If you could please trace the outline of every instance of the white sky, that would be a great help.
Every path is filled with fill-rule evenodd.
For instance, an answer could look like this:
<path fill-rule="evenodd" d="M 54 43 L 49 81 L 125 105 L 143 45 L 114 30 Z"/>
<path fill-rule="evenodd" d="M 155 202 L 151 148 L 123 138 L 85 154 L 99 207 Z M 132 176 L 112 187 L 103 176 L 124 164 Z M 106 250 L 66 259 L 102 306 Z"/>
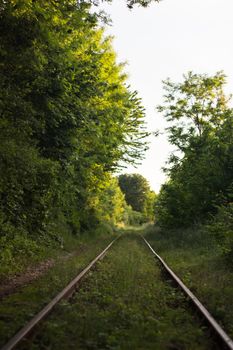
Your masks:
<path fill-rule="evenodd" d="M 128 61 L 126 69 L 129 75 L 129 82 L 132 88 L 138 91 L 147 112 L 148 130 L 162 130 L 165 124 L 161 116 L 156 112 L 155 107 L 162 102 L 163 91 L 161 81 L 169 77 L 175 81 L 181 81 L 183 74 L 191 70 L 196 73 L 208 73 L 212 74 L 223 69 L 228 77 L 229 83 L 227 87 L 228 92 L 233 92 L 233 0 L 164 0 L 160 3 L 151 4 L 147 9 L 136 7 L 131 11 L 127 9 L 125 0 L 114 0 L 111 5 L 105 4 L 103 7 L 113 20 L 113 25 L 106 32 L 115 36 L 114 47 L 118 55 L 118 61 Z M 161 168 L 165 163 L 171 149 L 166 140 L 165 135 L 156 138 L 152 138 L 150 148 L 146 155 L 146 158 L 138 168 L 128 168 L 125 172 L 138 172 L 148 179 L 153 190 L 158 192 L 161 184 L 166 180 Z"/>

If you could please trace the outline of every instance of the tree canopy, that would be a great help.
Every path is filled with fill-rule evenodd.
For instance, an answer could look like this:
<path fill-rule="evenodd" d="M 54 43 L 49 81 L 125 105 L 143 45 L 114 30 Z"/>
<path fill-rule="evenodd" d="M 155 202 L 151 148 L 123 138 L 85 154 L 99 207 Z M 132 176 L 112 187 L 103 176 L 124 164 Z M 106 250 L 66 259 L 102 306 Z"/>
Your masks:
<path fill-rule="evenodd" d="M 170 124 L 167 130 L 170 143 L 176 147 L 175 151 L 171 156 L 166 170 L 169 176 L 168 182 L 162 186 L 157 204 L 158 220 L 165 226 L 178 226 L 187 225 L 207 219 L 211 213 L 215 213 L 217 205 L 221 204 L 222 196 L 228 196 L 230 187 L 233 181 L 233 111 L 229 104 L 230 98 L 224 94 L 225 75 L 221 72 L 211 76 L 194 74 L 190 72 L 185 76 L 182 83 L 176 84 L 168 80 L 163 83 L 166 92 L 164 104 L 158 108 Z"/>
<path fill-rule="evenodd" d="M 90 10 L 91 2 L 68 0 L 55 1 L 49 0 L 0 0 L 0 47 L 1 62 L 0 77 L 1 97 L 0 101 L 1 111 L 0 127 L 1 131 L 0 158 L 1 177 L 0 182 L 0 225 L 3 238 L 23 233 L 29 236 L 38 237 L 45 233 L 57 236 L 57 225 L 65 225 L 75 234 L 96 225 L 103 219 L 115 222 L 121 218 L 121 212 L 125 202 L 116 182 L 111 175 L 121 161 L 136 163 L 142 158 L 145 147 L 145 139 L 147 135 L 144 125 L 145 112 L 137 93 L 127 86 L 127 77 L 124 71 L 124 65 L 117 63 L 110 37 L 106 36 L 98 15 Z M 113 199 L 108 199 L 111 192 Z"/>
<path fill-rule="evenodd" d="M 153 220 L 154 216 L 154 212 L 155 194 L 154 192 L 150 190 L 150 187 L 148 182 L 142 175 L 138 174 L 123 174 L 118 177 L 120 187 L 125 196 L 126 203 L 131 206 L 133 210 L 141 213 L 145 215 L 146 219 Z"/>

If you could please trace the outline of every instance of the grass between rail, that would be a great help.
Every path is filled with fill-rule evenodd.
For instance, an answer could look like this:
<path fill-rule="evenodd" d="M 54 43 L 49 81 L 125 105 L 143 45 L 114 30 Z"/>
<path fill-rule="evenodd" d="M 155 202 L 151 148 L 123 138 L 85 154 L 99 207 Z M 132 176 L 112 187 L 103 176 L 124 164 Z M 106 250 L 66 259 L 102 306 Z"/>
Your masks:
<path fill-rule="evenodd" d="M 63 349 L 110 349 L 114 350 L 143 349 L 214 349 L 215 345 L 212 341 L 205 326 L 200 323 L 199 317 L 191 310 L 183 294 L 172 285 L 170 281 L 165 279 L 158 264 L 140 237 L 136 233 L 125 235 L 115 243 L 104 259 L 99 263 L 94 271 L 90 272 L 81 285 L 80 289 L 70 301 L 63 301 L 43 324 L 33 338 L 23 343 L 20 349 L 61 349 L 61 344 Z"/>
<path fill-rule="evenodd" d="M 208 309 L 214 317 L 233 339 L 233 272 L 232 263 L 225 259 L 220 250 L 211 236 L 206 235 L 206 233 L 199 229 L 178 230 L 170 231 L 164 231 L 152 226 L 146 230 L 145 237 L 156 251 L 170 266 Z"/>
<path fill-rule="evenodd" d="M 17 290 L 16 292 L 0 301 L 0 347 L 6 343 L 18 330 L 38 312 L 56 295 L 93 259 L 114 239 L 114 235 L 105 235 L 94 237 L 87 237 L 87 234 L 84 239 L 73 240 L 73 245 L 71 251 L 71 245 L 67 246 L 68 251 L 73 252 L 68 259 L 64 259 L 64 252 L 60 259 L 58 257 L 55 265 L 42 276 L 26 286 Z"/>

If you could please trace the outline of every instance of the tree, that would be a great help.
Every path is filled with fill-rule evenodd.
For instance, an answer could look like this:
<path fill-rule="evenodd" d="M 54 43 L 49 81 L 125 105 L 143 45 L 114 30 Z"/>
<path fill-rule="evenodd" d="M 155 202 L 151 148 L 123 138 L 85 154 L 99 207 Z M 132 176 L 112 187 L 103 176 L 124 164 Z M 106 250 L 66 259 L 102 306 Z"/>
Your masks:
<path fill-rule="evenodd" d="M 105 173 L 105 175 L 100 185 L 95 187 L 96 191 L 92 185 L 93 190 L 89 198 L 89 206 L 95 210 L 97 218 L 98 218 L 99 222 L 106 222 L 113 225 L 116 225 L 125 221 L 124 217 L 127 204 L 126 204 L 124 196 L 119 186 L 117 178 L 113 177 L 109 173 Z"/>
<path fill-rule="evenodd" d="M 226 83 L 226 77 L 222 72 L 218 72 L 215 76 L 200 75 L 189 72 L 184 78 L 183 83 L 172 83 L 169 79 L 163 82 L 166 93 L 164 97 L 164 105 L 158 107 L 158 111 L 164 114 L 164 116 L 171 125 L 167 129 L 169 139 L 170 143 L 174 145 L 182 152 L 188 151 L 193 141 L 193 146 L 194 148 L 196 143 L 201 141 L 213 131 L 220 127 L 225 119 L 229 111 L 228 103 L 231 98 L 225 96 L 223 88 Z"/>
<path fill-rule="evenodd" d="M 148 220 L 149 221 L 154 222 L 155 220 L 155 207 L 156 199 L 157 197 L 155 192 L 151 190 L 150 190 L 147 195 L 145 206 L 145 207 L 144 211 L 146 216 Z"/>
<path fill-rule="evenodd" d="M 119 184 L 122 191 L 125 195 L 125 199 L 127 204 L 131 206 L 133 210 L 144 214 L 147 219 L 153 219 L 153 206 L 155 199 L 154 192 L 150 190 L 150 187 L 148 182 L 142 175 L 138 174 L 123 174 L 119 176 Z"/>
<path fill-rule="evenodd" d="M 127 0 L 127 5 L 129 8 L 133 8 L 135 5 L 139 5 L 145 7 L 146 7 L 153 2 L 159 2 L 162 0 Z"/>
<path fill-rule="evenodd" d="M 162 0 L 126 0 L 126 2 L 127 6 L 131 9 L 136 5 L 137 5 L 141 6 L 146 7 L 153 2 L 159 2 Z M 100 4 L 101 0 L 80 0 L 80 3 L 90 3 L 96 6 L 98 6 Z M 104 1 L 108 2 L 112 2 L 114 0 L 102 0 L 102 2 Z"/>
<path fill-rule="evenodd" d="M 88 213 L 93 217 L 98 216 L 96 209 L 90 206 L 90 198 L 97 185 L 104 190 L 102 184 L 105 178 L 105 173 L 111 172 L 117 168 L 120 161 L 137 162 L 141 157 L 145 148 L 144 110 L 139 97 L 126 86 L 126 77 L 122 65 L 116 63 L 116 56 L 112 48 L 111 39 L 104 37 L 104 30 L 99 28 L 98 15 L 90 12 L 90 4 L 84 1 L 62 0 L 58 2 L 50 0 L 15 0 L 0 0 L 0 13 L 1 67 L 0 76 L 1 94 L 0 105 L 2 113 L 0 122 L 1 134 L 0 159 L 2 174 L 0 184 L 1 212 L 4 227 L 21 225 L 29 235 L 36 235 L 51 228 L 61 217 L 75 234 L 92 223 L 87 219 Z"/>
<path fill-rule="evenodd" d="M 162 188 L 158 198 L 157 205 L 158 218 L 163 225 L 174 225 L 181 226 L 204 220 L 210 213 L 214 213 L 220 200 L 220 193 L 226 193 L 233 180 L 232 175 L 232 137 L 233 113 L 228 104 L 229 100 L 225 95 L 223 89 L 226 79 L 224 74 L 220 72 L 213 76 L 199 75 L 191 73 L 184 77 L 184 82 L 175 84 L 168 80 L 164 83 L 166 92 L 164 105 L 157 108 L 162 113 L 171 125 L 167 129 L 169 140 L 172 145 L 176 146 L 176 152 L 169 158 L 167 171 L 169 175 L 169 180 Z"/>

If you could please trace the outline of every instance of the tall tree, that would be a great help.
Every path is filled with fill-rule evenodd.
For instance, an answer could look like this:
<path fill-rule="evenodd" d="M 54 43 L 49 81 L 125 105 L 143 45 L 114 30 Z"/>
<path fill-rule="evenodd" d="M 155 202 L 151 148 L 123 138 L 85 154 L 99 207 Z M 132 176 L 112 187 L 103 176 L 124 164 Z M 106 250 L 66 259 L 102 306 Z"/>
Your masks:
<path fill-rule="evenodd" d="M 64 0 L 59 1 L 45 0 L 0 0 L 0 35 L 1 45 L 0 49 L 1 61 L 0 79 L 1 89 L 1 118 L 0 122 L 1 134 L 0 157 L 2 175 L 0 183 L 1 213 L 2 233 L 12 225 L 16 228 L 19 224 L 32 235 L 48 228 L 61 217 L 71 226 L 74 232 L 91 223 L 87 218 L 88 212 L 94 213 L 89 198 L 97 182 L 100 187 L 105 178 L 105 173 L 113 171 L 121 160 L 132 162 L 138 161 L 145 147 L 144 110 L 137 95 L 126 87 L 126 77 L 121 64 L 117 64 L 110 38 L 106 38 L 98 23 L 98 15 L 90 12 L 90 4 L 84 1 Z"/>
<path fill-rule="evenodd" d="M 123 174 L 119 176 L 119 184 L 122 191 L 125 195 L 125 197 L 127 204 L 131 206 L 133 210 L 143 213 L 145 211 L 148 195 L 150 193 L 150 189 L 148 181 L 141 175 L 139 174 Z"/>
<path fill-rule="evenodd" d="M 168 80 L 164 83 L 166 92 L 164 105 L 157 108 L 162 113 L 171 125 L 167 129 L 169 140 L 176 148 L 176 152 L 169 159 L 167 171 L 169 175 L 169 181 L 163 186 L 157 202 L 158 217 L 164 225 L 185 225 L 202 220 L 210 213 L 215 211 L 216 204 L 220 201 L 219 193 L 226 193 L 233 180 L 232 175 L 232 159 L 231 155 L 232 145 L 232 137 L 233 113 L 228 103 L 230 99 L 225 96 L 223 89 L 226 79 L 224 74 L 220 72 L 213 76 L 201 75 L 190 73 L 184 77 L 184 82 L 175 84 Z"/>

